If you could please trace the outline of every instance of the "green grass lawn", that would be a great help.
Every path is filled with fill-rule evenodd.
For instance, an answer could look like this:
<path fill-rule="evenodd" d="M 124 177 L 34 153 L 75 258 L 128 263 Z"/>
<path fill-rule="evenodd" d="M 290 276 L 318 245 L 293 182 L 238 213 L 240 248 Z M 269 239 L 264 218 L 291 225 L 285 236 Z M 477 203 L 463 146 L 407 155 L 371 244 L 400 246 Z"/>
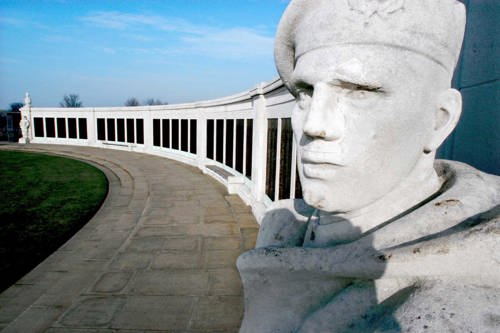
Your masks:
<path fill-rule="evenodd" d="M 107 181 L 103 173 L 96 168 L 82 162 L 65 158 L 40 154 L 9 151 L 0 151 L 0 291 L 6 288 L 32 269 L 45 258 L 58 248 L 87 222 L 99 208 L 107 193 Z"/>

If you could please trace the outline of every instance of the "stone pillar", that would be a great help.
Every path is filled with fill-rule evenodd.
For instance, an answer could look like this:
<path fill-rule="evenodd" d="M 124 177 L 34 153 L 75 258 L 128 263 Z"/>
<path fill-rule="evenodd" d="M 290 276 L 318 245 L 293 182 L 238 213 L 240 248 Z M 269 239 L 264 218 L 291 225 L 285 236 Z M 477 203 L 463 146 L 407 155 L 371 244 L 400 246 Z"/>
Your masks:
<path fill-rule="evenodd" d="M 91 116 L 87 116 L 87 132 L 88 142 L 89 146 L 97 146 L 97 121 L 95 113 L 96 112 L 95 108 L 92 108 L 90 115 Z"/>
<path fill-rule="evenodd" d="M 197 119 L 197 145 L 196 143 L 197 150 L 197 165 L 199 169 L 205 172 L 206 158 L 206 153 L 207 131 L 207 120 L 204 116 Z"/>
<path fill-rule="evenodd" d="M 143 114 L 145 114 L 144 121 L 144 152 L 150 153 L 152 152 L 153 142 L 153 133 L 152 118 L 151 113 L 152 111 L 149 107 L 148 110 Z"/>
<path fill-rule="evenodd" d="M 254 98 L 253 103 L 253 107 L 255 112 L 255 116 L 253 126 L 253 141 L 252 145 L 253 149 L 252 154 L 252 178 L 253 184 L 252 194 L 256 201 L 262 203 L 265 195 L 266 175 L 267 149 L 267 133 L 268 127 L 266 111 L 266 100 L 263 91 L 263 84 L 260 84 L 257 88 L 257 94 Z M 262 205 L 262 212 L 254 212 L 257 217 L 263 213 L 264 205 Z M 254 205 L 256 208 L 258 205 Z"/>

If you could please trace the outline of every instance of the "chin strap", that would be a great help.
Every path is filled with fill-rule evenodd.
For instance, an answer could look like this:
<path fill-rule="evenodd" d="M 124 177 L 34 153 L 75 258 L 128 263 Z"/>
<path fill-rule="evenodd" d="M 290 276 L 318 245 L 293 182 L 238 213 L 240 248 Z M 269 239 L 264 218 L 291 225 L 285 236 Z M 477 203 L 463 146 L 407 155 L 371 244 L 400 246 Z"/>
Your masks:
<path fill-rule="evenodd" d="M 314 241 L 315 239 L 315 230 L 320 223 L 320 210 L 318 209 L 314 209 L 314 210 L 308 218 L 307 223 L 307 227 L 305 236 L 303 246 L 306 246 L 309 241 Z M 315 219 L 312 218 L 316 216 L 317 218 Z"/>

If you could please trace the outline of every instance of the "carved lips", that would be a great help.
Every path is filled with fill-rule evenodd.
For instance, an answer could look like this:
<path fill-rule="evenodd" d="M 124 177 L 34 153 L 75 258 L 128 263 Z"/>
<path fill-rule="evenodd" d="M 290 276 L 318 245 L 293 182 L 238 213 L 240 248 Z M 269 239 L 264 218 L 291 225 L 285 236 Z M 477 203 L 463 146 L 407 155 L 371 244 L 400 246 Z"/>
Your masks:
<path fill-rule="evenodd" d="M 322 151 L 315 151 L 303 149 L 301 151 L 301 159 L 304 163 L 323 164 L 330 164 L 338 166 L 342 166 L 342 165 L 335 156 L 339 153 L 338 151 L 334 152 Z"/>
<path fill-rule="evenodd" d="M 334 155 L 338 155 L 336 153 L 332 154 L 324 151 L 319 152 L 307 150 L 301 150 L 301 159 L 303 170 L 304 175 L 309 178 L 331 178 L 343 165 L 334 160 Z"/>

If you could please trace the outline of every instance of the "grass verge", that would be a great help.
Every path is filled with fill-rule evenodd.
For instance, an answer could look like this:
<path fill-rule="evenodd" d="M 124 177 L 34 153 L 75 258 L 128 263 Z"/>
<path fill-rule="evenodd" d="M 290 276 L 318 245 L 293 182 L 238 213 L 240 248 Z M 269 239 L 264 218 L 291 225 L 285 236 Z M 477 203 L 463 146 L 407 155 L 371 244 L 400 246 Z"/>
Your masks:
<path fill-rule="evenodd" d="M 106 196 L 108 187 L 107 180 L 102 172 L 96 168 L 82 162 L 66 158 L 33 153 L 9 151 L 0 151 L 0 292 L 6 288 L 32 269 L 65 242 L 91 218 L 99 208 Z"/>

